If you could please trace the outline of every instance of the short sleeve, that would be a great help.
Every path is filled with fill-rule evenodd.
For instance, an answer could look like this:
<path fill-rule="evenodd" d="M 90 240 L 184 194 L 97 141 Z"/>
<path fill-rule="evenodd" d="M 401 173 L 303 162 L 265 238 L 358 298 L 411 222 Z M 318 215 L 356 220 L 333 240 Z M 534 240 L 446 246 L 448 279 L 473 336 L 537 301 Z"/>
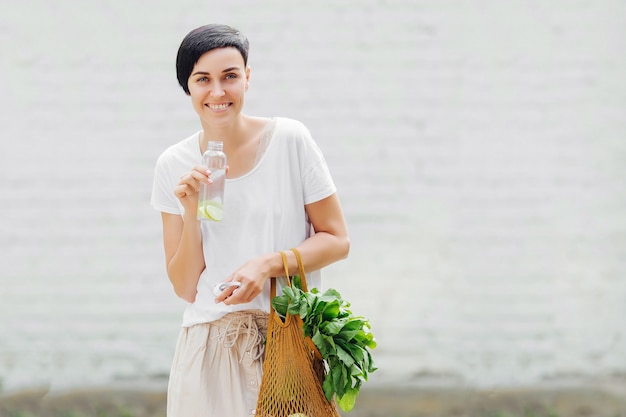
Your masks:
<path fill-rule="evenodd" d="M 172 178 L 171 169 L 168 167 L 166 155 L 161 155 L 158 159 L 155 167 L 154 176 L 151 199 L 151 206 L 158 211 L 174 214 L 181 214 L 181 210 L 175 195 L 174 194 L 174 185 Z"/>
<path fill-rule="evenodd" d="M 321 150 L 312 137 L 307 128 L 303 126 L 304 131 L 303 150 L 303 159 L 304 159 L 302 176 L 304 197 L 304 204 L 310 204 L 316 202 L 328 197 L 336 192 L 336 188 L 326 161 Z"/>

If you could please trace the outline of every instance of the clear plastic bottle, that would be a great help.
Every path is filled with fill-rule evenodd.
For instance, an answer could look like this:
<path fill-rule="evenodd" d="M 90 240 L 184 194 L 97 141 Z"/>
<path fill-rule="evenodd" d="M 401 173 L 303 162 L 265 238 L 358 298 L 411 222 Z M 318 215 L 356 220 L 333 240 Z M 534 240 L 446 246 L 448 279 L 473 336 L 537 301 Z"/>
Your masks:
<path fill-rule="evenodd" d="M 203 163 L 211 172 L 210 178 L 213 182 L 209 185 L 202 183 L 199 190 L 197 216 L 198 220 L 213 221 L 221 221 L 223 213 L 223 204 L 226 169 L 226 156 L 223 150 L 223 142 L 219 141 L 209 141 L 207 150 L 203 155 Z"/>

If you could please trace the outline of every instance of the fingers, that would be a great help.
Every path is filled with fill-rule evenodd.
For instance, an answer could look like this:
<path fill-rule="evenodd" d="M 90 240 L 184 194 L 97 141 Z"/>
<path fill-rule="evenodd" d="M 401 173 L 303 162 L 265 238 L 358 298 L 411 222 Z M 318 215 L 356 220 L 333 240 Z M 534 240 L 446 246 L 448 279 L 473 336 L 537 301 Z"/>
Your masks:
<path fill-rule="evenodd" d="M 182 198 L 198 193 L 201 183 L 209 184 L 213 181 L 210 178 L 210 172 L 204 167 L 200 166 L 196 166 L 188 173 L 182 176 L 178 184 L 174 189 L 174 193 L 178 198 Z"/>
<path fill-rule="evenodd" d="M 250 302 L 257 296 L 261 293 L 261 289 L 256 287 L 253 282 L 249 282 L 238 287 L 229 287 L 225 289 L 222 293 L 215 298 L 216 303 L 224 302 L 224 304 L 228 305 L 232 305 L 246 303 Z"/>
<path fill-rule="evenodd" d="M 234 294 L 240 287 L 239 288 L 235 287 L 228 287 L 220 293 L 215 299 L 216 304 L 217 303 L 224 302 Z"/>
<path fill-rule="evenodd" d="M 247 285 L 239 287 L 236 291 L 234 291 L 232 295 L 224 300 L 224 303 L 228 305 L 238 304 L 251 302 L 260 292 L 255 290 L 252 285 Z"/>
<path fill-rule="evenodd" d="M 218 303 L 223 302 L 228 305 L 240 304 L 250 302 L 261 293 L 267 280 L 270 277 L 267 265 L 267 256 L 259 256 L 248 261 L 230 275 L 225 282 L 236 282 L 240 284 L 239 288 L 233 287 L 226 288 L 216 297 L 215 302 Z"/>

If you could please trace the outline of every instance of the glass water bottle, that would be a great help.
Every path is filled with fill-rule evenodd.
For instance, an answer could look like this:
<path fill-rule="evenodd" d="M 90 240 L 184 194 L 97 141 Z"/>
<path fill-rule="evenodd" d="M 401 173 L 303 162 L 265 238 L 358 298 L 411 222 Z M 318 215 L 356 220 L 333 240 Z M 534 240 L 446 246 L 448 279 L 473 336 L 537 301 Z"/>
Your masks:
<path fill-rule="evenodd" d="M 223 201 L 226 170 L 226 156 L 223 150 L 223 142 L 219 141 L 209 141 L 207 150 L 203 155 L 203 163 L 211 173 L 210 176 L 212 183 L 208 184 L 201 183 L 199 190 L 197 216 L 198 220 L 209 221 L 221 221 L 223 214 Z"/>

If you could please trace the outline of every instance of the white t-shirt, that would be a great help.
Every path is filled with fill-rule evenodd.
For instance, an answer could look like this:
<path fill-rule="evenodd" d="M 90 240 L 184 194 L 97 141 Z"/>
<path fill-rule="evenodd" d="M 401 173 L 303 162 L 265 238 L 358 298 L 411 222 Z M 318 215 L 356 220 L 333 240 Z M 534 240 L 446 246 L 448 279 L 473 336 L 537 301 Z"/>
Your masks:
<path fill-rule="evenodd" d="M 305 205 L 321 200 L 335 193 L 336 189 L 323 155 L 306 127 L 298 121 L 285 118 L 275 118 L 274 130 L 265 152 L 251 171 L 238 178 L 226 179 L 222 222 L 201 221 L 201 227 L 204 257 L 206 267 L 199 278 L 196 300 L 186 308 L 183 318 L 183 327 L 214 321 L 232 311 L 258 309 L 269 312 L 270 300 L 268 279 L 263 292 L 249 303 L 230 306 L 214 302 L 213 286 L 224 280 L 233 272 L 247 261 L 263 254 L 279 251 L 285 251 L 298 245 L 313 233 L 311 225 L 305 211 Z M 184 210 L 173 191 L 182 176 L 201 163 L 201 157 L 198 133 L 170 147 L 161 154 L 156 164 L 151 203 L 156 210 L 174 214 L 182 214 Z M 308 287 L 321 289 L 320 271 L 307 271 Z"/>

